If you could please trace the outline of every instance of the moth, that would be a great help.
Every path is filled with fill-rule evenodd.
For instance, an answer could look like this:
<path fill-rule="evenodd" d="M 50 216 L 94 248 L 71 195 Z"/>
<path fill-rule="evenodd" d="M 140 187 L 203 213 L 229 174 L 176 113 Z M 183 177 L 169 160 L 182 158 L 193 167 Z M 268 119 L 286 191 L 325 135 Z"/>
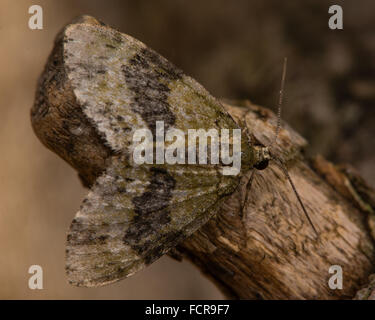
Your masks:
<path fill-rule="evenodd" d="M 90 190 L 72 222 L 67 236 L 66 253 L 66 270 L 69 282 L 74 285 L 88 287 L 106 285 L 130 276 L 152 263 L 202 226 L 214 215 L 221 202 L 236 189 L 240 182 L 241 175 L 223 175 L 224 163 L 191 164 L 136 164 L 132 158 L 133 146 L 132 136 L 137 129 L 147 128 L 154 132 L 156 121 L 163 121 L 167 130 L 172 127 L 187 132 L 190 128 L 215 129 L 241 129 L 218 101 L 213 97 L 197 82 L 140 41 L 117 31 L 89 16 L 84 16 L 65 27 L 56 38 L 55 47 L 47 63 L 44 75 L 40 78 L 34 106 L 31 113 L 34 130 L 45 145 L 59 154 L 74 167 L 81 167 L 84 182 L 94 177 L 94 183 L 88 183 Z M 241 173 L 253 169 L 265 170 L 270 160 L 274 160 L 283 168 L 282 164 L 272 155 L 267 147 L 253 145 L 246 130 L 241 131 Z M 99 142 L 105 146 L 101 149 L 106 155 L 105 162 L 89 156 L 92 149 Z M 58 119 L 51 129 L 48 122 L 53 113 L 58 113 Z M 82 168 L 88 163 L 98 163 L 97 168 Z M 307 217 L 307 213 L 297 192 L 291 184 Z M 251 187 L 252 174 L 247 186 Z M 65 118 L 75 119 L 68 123 Z M 276 136 L 280 127 L 279 120 Z"/>

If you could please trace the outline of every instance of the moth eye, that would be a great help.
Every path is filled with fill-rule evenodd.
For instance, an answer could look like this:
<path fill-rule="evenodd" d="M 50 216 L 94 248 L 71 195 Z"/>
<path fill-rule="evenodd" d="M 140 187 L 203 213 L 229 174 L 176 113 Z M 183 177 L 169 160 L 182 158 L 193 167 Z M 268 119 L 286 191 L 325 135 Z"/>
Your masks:
<path fill-rule="evenodd" d="M 253 166 L 255 167 L 253 168 L 256 168 L 258 170 L 263 170 L 267 168 L 269 163 L 269 160 L 263 160 L 261 161 Z"/>

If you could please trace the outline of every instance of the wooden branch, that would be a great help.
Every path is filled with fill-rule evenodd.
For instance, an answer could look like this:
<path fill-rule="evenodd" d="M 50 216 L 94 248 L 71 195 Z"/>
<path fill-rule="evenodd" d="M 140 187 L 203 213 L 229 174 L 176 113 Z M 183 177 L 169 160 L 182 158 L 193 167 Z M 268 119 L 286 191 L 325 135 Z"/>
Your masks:
<path fill-rule="evenodd" d="M 307 210 L 319 233 L 317 238 L 305 217 L 290 185 L 282 171 L 273 163 L 265 170 L 256 172 L 251 190 L 245 190 L 250 171 L 244 174 L 241 185 L 224 203 L 216 216 L 197 232 L 178 246 L 178 250 L 182 256 L 188 258 L 218 285 L 228 297 L 246 299 L 329 299 L 352 298 L 374 270 L 375 249 L 365 212 L 370 215 L 375 206 L 370 195 L 364 198 L 363 183 L 351 183 L 359 179 L 352 179 L 322 158 L 317 158 L 310 164 L 300 151 L 306 146 L 306 140 L 284 123 L 277 142 L 272 148 L 272 153 L 284 161 Z M 64 62 L 61 53 L 55 48 L 39 83 L 36 100 L 31 112 L 34 131 L 44 144 L 59 155 L 77 170 L 85 186 L 90 186 L 106 166 L 106 162 L 113 154 L 82 112 L 82 106 L 76 100 L 69 81 L 61 71 Z M 276 122 L 275 115 L 269 110 L 248 103 L 244 106 L 223 105 L 240 124 L 244 121 L 249 131 L 257 141 L 267 146 L 273 140 Z M 333 265 L 341 265 L 343 272 L 343 290 L 333 290 L 328 287 L 329 269 Z M 374 191 L 367 187 L 367 195 Z"/>

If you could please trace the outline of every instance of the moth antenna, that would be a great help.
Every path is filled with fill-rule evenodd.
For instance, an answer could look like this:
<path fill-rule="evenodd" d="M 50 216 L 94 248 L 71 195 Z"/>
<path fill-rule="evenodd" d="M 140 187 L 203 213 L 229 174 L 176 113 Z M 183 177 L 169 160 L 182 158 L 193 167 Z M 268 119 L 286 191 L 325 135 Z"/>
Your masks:
<path fill-rule="evenodd" d="M 290 184 L 295 194 L 297 199 L 300 204 L 305 215 L 308 221 L 315 233 L 318 238 L 319 236 L 319 235 L 307 212 L 303 203 L 300 197 L 290 176 L 286 167 L 283 162 L 280 159 L 273 157 L 272 158 L 275 162 L 281 169 L 282 170 L 289 181 Z"/>
<path fill-rule="evenodd" d="M 245 198 L 241 205 L 241 217 L 243 217 L 245 207 L 248 200 L 249 190 L 250 192 L 252 184 L 255 174 L 256 170 L 254 169 L 253 169 L 249 179 L 247 183 L 246 182 L 245 193 Z"/>
<path fill-rule="evenodd" d="M 274 145 L 276 143 L 279 133 L 281 125 L 281 115 L 282 107 L 284 92 L 285 80 L 286 76 L 287 64 L 287 57 L 284 58 L 282 77 L 281 80 L 280 90 L 279 93 L 279 97 L 277 113 L 277 124 L 275 132 L 274 140 L 272 142 L 270 146 Z"/>

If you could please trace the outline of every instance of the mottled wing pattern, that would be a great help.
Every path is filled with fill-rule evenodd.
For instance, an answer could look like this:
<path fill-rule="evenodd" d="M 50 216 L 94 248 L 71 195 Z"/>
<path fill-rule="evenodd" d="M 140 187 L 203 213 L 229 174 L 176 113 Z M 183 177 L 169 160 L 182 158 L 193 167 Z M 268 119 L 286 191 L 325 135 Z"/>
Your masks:
<path fill-rule="evenodd" d="M 222 181 L 223 176 L 217 172 L 197 167 L 194 172 L 188 168 L 177 166 L 167 170 L 160 166 L 150 166 L 124 167 L 124 159 L 118 158 L 99 179 L 86 198 L 72 223 L 68 236 L 67 247 L 67 270 L 69 281 L 75 285 L 84 286 L 94 286 L 107 284 L 131 275 L 154 261 L 182 240 L 191 234 L 211 217 L 214 212 L 213 207 L 224 195 L 233 191 L 233 180 Z"/>
<path fill-rule="evenodd" d="M 73 86 L 75 95 L 85 112 L 109 146 L 117 153 L 108 169 L 99 177 L 86 198 L 72 223 L 68 236 L 67 247 L 67 271 L 70 282 L 76 285 L 94 286 L 107 284 L 131 275 L 158 258 L 205 223 L 212 215 L 217 204 L 224 196 L 233 192 L 239 181 L 239 176 L 222 176 L 220 165 L 135 165 L 132 160 L 132 137 L 135 129 L 148 128 L 154 133 L 156 121 L 164 121 L 166 130 L 171 127 L 183 130 L 221 128 L 231 129 L 239 128 L 218 102 L 200 85 L 159 55 L 137 40 L 98 23 L 90 21 L 67 26 L 64 32 L 64 57 L 70 67 L 66 72 Z M 243 156 L 250 165 L 252 154 L 246 140 L 242 138 Z"/>

